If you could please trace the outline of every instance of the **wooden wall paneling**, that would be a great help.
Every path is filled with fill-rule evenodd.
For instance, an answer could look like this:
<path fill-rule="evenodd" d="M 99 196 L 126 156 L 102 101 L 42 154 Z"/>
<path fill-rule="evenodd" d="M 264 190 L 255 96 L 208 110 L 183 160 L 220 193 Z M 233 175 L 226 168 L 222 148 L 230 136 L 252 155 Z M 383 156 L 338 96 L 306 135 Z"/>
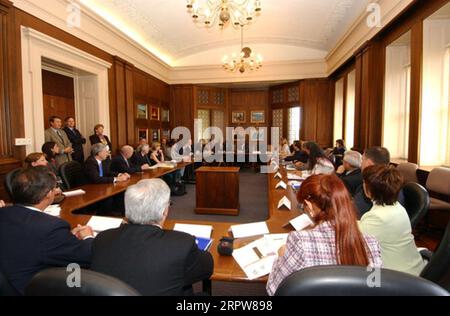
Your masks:
<path fill-rule="evenodd" d="M 383 98 L 383 84 L 384 80 L 382 76 L 383 70 L 382 72 L 383 67 L 380 67 L 380 61 L 384 55 L 381 44 L 378 40 L 372 41 L 368 52 L 369 64 L 368 84 L 369 94 L 369 118 L 368 125 L 369 131 L 367 147 L 381 146 L 382 144 Z"/>
<path fill-rule="evenodd" d="M 195 87 L 192 85 L 171 85 L 170 88 L 170 110 L 172 114 L 171 117 L 171 128 L 181 127 L 183 126 L 189 128 L 191 132 L 192 140 L 195 137 L 194 132 L 194 118 L 196 114 L 194 114 L 195 103 L 194 100 L 194 93 Z"/>
<path fill-rule="evenodd" d="M 317 141 L 317 114 L 318 116 L 317 107 L 318 103 L 317 86 L 317 82 L 313 80 L 303 80 L 304 87 L 303 96 L 303 111 L 304 121 L 303 119 L 304 127 L 304 136 L 305 140 L 310 141 Z"/>
<path fill-rule="evenodd" d="M 115 72 L 115 90 L 117 109 L 116 107 L 117 114 L 116 118 L 117 134 L 117 138 L 113 144 L 114 151 L 118 151 L 119 147 L 127 143 L 127 112 L 126 101 L 125 69 L 125 65 L 124 61 L 116 57 L 113 65 Z"/>
<path fill-rule="evenodd" d="M 327 79 L 319 81 L 317 86 L 318 88 L 317 92 L 318 96 L 317 117 L 317 138 L 316 140 L 321 147 L 325 148 L 331 147 L 333 143 L 333 120 L 334 114 L 333 97 L 333 88 L 329 80 Z"/>
<path fill-rule="evenodd" d="M 109 137 L 113 147 L 113 150 L 118 148 L 119 131 L 118 126 L 118 115 L 116 93 L 116 85 L 115 68 L 113 65 L 108 71 L 108 84 L 109 104 L 110 126 L 110 133 Z M 95 132 L 92 128 L 92 134 Z"/>
<path fill-rule="evenodd" d="M 134 101 L 134 80 L 133 82 L 134 74 L 134 65 L 127 63 L 125 66 L 125 85 L 126 103 L 127 125 L 126 129 L 127 137 L 127 144 L 133 146 L 138 143 L 138 139 L 136 130 L 135 125 L 136 111 Z"/>

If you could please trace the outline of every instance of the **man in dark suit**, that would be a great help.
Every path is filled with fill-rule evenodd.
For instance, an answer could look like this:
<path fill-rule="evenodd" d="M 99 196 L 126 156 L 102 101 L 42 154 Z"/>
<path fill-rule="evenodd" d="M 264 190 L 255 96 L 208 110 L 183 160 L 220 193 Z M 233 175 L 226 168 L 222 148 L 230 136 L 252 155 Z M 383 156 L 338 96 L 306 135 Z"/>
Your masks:
<path fill-rule="evenodd" d="M 83 144 L 86 144 L 86 140 L 75 126 L 75 119 L 72 117 L 67 117 L 65 120 L 66 127 L 65 125 L 64 130 L 72 145 L 73 149 L 72 155 L 72 159 L 81 163 L 82 165 L 84 162 L 84 157 Z"/>
<path fill-rule="evenodd" d="M 50 267 L 59 266 L 65 266 L 71 263 L 77 263 L 84 267 L 88 267 L 91 261 L 92 241 L 93 233 L 90 227 L 77 227 L 71 231 L 68 223 L 56 217 L 48 215 L 43 212 L 53 201 L 55 193 L 56 181 L 54 174 L 45 167 L 37 167 L 21 170 L 12 182 L 12 193 L 15 204 L 11 207 L 0 208 L 0 268 L 12 285 L 22 295 L 28 283 L 37 272 Z"/>
<path fill-rule="evenodd" d="M 363 181 L 361 170 L 362 155 L 358 152 L 354 151 L 347 151 L 344 155 L 343 159 L 343 163 L 338 169 L 336 173 L 342 180 L 346 186 L 348 190 L 352 196 L 355 194 L 357 189 L 362 185 Z"/>
<path fill-rule="evenodd" d="M 93 247 L 93 261 L 90 269 L 121 279 L 144 295 L 152 296 L 193 294 L 192 289 L 192 284 L 210 277 L 213 270 L 213 260 L 210 253 L 199 250 L 194 237 L 185 233 L 170 230 L 166 230 L 162 228 L 167 217 L 170 201 L 170 188 L 160 179 L 142 180 L 142 181 L 128 188 L 125 194 L 126 216 L 129 223 L 115 229 L 102 232 L 96 237 Z"/>
<path fill-rule="evenodd" d="M 365 168 L 374 165 L 384 165 L 388 166 L 390 163 L 390 154 L 387 148 L 381 147 L 373 147 L 366 150 L 362 157 L 361 169 L 363 172 Z M 359 217 L 361 217 L 373 207 L 373 202 L 364 194 L 363 183 L 359 186 L 358 186 L 353 197 L 354 202 L 359 213 Z"/>
<path fill-rule="evenodd" d="M 124 145 L 120 150 L 120 154 L 116 156 L 112 159 L 111 166 L 111 171 L 121 173 L 126 173 L 131 174 L 145 170 L 149 170 L 150 166 L 149 164 L 137 165 L 133 164 L 131 159 L 134 153 L 134 148 L 128 145 Z"/>
<path fill-rule="evenodd" d="M 108 147 L 100 143 L 94 144 L 91 149 L 91 156 L 85 161 L 84 168 L 85 173 L 90 182 L 94 184 L 114 183 L 119 182 L 127 181 L 130 177 L 130 175 L 126 173 L 121 173 L 115 172 L 110 169 L 110 163 L 107 159 L 109 155 Z"/>

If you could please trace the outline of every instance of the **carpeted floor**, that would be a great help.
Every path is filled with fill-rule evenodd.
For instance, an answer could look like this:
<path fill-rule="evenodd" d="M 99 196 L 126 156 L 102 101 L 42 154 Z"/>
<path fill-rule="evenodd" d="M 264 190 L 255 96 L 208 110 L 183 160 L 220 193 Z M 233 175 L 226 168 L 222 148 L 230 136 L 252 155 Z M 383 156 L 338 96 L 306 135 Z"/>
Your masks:
<path fill-rule="evenodd" d="M 173 203 L 169 212 L 169 219 L 222 222 L 227 222 L 246 223 L 251 222 L 264 221 L 268 218 L 267 175 L 265 174 L 256 173 L 252 170 L 244 169 L 240 172 L 240 216 L 210 215 L 199 215 L 194 212 L 196 200 L 196 191 L 195 184 L 186 184 L 187 195 L 179 197 L 173 196 L 171 199 Z"/>

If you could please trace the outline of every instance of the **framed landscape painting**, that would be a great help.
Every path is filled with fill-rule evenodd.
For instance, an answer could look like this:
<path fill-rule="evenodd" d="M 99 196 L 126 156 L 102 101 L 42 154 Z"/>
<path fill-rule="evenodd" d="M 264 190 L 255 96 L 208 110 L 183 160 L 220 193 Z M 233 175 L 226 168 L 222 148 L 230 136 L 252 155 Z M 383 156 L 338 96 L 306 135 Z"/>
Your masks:
<path fill-rule="evenodd" d="M 232 111 L 232 123 L 236 124 L 245 123 L 246 121 L 245 115 L 245 111 Z"/>
<path fill-rule="evenodd" d="M 253 123 L 260 124 L 265 123 L 265 112 L 263 111 L 251 111 L 251 123 Z"/>
<path fill-rule="evenodd" d="M 137 107 L 137 118 L 140 119 L 148 119 L 148 108 L 147 104 L 138 104 Z"/>

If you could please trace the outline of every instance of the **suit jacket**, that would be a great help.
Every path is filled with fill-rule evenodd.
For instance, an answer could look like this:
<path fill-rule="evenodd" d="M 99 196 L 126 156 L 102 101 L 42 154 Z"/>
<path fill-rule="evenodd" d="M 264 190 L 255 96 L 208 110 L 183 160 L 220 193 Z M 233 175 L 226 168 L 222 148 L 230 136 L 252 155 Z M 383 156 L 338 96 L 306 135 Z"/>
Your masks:
<path fill-rule="evenodd" d="M 103 176 L 104 177 L 100 177 L 100 173 L 99 166 L 97 160 L 93 156 L 89 156 L 84 165 L 84 170 L 85 174 L 90 182 L 91 183 L 95 184 L 114 183 L 114 177 L 118 177 L 118 173 L 114 172 L 110 170 L 110 160 L 106 160 L 102 162 Z"/>
<path fill-rule="evenodd" d="M 61 136 L 60 136 L 55 132 L 53 128 L 49 128 L 45 130 L 45 142 L 55 142 L 57 145 L 59 149 L 59 153 L 57 154 L 55 158 L 58 164 L 58 166 L 62 165 L 64 163 L 72 160 L 71 154 L 67 154 L 63 152 L 66 147 L 72 146 L 71 142 L 70 142 L 68 137 L 64 130 L 61 129 L 60 132 Z"/>
<path fill-rule="evenodd" d="M 138 166 L 132 163 L 131 160 L 127 160 L 121 155 L 117 155 L 112 159 L 111 166 L 111 171 L 119 173 L 126 173 L 131 174 L 142 171 L 139 164 L 139 166 Z"/>
<path fill-rule="evenodd" d="M 15 289 L 23 294 L 28 283 L 36 273 L 50 267 L 65 266 L 71 263 L 77 263 L 84 267 L 90 266 L 92 250 L 92 239 L 80 241 L 71 233 L 69 224 L 59 218 L 18 205 L 9 207 L 0 208 L 0 268 Z"/>
<path fill-rule="evenodd" d="M 180 232 L 160 229 L 158 226 L 125 224 L 118 228 L 100 233 L 96 238 L 93 245 L 93 257 L 91 269 L 120 279 L 136 289 L 143 295 L 154 296 L 182 296 L 186 288 L 190 288 L 192 284 L 210 277 L 213 270 L 213 260 L 210 253 L 199 250 L 193 236 Z"/>
<path fill-rule="evenodd" d="M 353 196 L 353 201 L 359 213 L 359 218 L 360 218 L 372 208 L 373 204 L 371 200 L 365 195 L 363 187 L 362 183 L 356 188 L 355 193 Z"/>
<path fill-rule="evenodd" d="M 362 185 L 363 181 L 361 170 L 359 168 L 352 171 L 348 174 L 344 173 L 343 174 L 339 176 L 342 180 L 346 186 L 348 190 L 352 196 L 356 193 L 357 189 Z"/>
<path fill-rule="evenodd" d="M 148 155 L 142 156 L 142 154 L 138 152 L 135 152 L 133 156 L 132 156 L 130 160 L 132 163 L 133 164 L 137 166 L 141 166 L 145 164 L 151 165 L 150 157 Z"/>
<path fill-rule="evenodd" d="M 91 145 L 98 144 L 96 143 L 101 143 L 101 141 L 98 135 L 94 134 L 89 137 Z M 112 147 L 112 145 L 109 139 L 105 134 L 104 137 L 106 141 L 110 151 L 113 152 Z"/>
<path fill-rule="evenodd" d="M 86 140 L 77 129 L 75 129 L 71 130 L 67 125 L 64 129 L 68 138 L 72 144 L 74 151 L 72 154 L 72 159 L 77 161 L 81 163 L 84 163 L 84 159 L 83 144 L 86 144 Z"/>
<path fill-rule="evenodd" d="M 299 161 L 303 163 L 307 163 L 308 161 L 308 154 L 304 151 L 300 150 L 302 151 L 295 151 L 293 155 L 289 156 L 284 159 L 286 161 L 293 161 L 297 162 Z"/>

